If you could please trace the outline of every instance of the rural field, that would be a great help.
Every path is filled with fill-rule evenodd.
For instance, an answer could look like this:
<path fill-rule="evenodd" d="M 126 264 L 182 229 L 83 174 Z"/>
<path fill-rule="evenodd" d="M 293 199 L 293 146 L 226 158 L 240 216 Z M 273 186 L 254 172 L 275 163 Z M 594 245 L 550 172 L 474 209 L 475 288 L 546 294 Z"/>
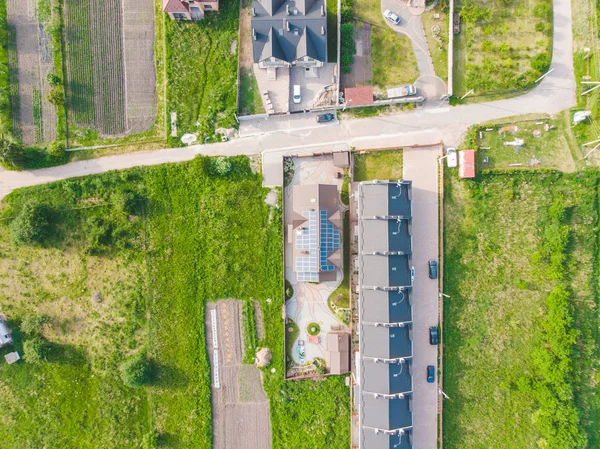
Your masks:
<path fill-rule="evenodd" d="M 591 448 L 599 446 L 600 399 L 596 369 L 599 352 L 597 319 L 598 221 L 598 171 L 590 170 L 570 174 L 551 171 L 501 171 L 479 176 L 478 181 L 460 181 L 453 172 L 445 172 L 444 225 L 444 290 L 449 296 L 444 303 L 444 390 L 451 399 L 444 402 L 444 446 L 448 448 L 505 448 L 508 440 L 515 447 Z"/>
<path fill-rule="evenodd" d="M 48 97 L 51 87 L 47 80 L 47 75 L 54 73 L 53 58 L 53 39 L 51 35 L 51 17 L 50 0 L 41 0 L 36 9 L 27 3 L 14 0 L 7 0 L 0 9 L 0 13 L 8 29 L 7 37 L 8 57 L 8 77 L 10 96 L 10 103 L 6 103 L 3 107 L 10 108 L 12 117 L 12 135 L 25 146 L 30 146 L 46 144 L 57 138 L 57 108 L 49 102 Z"/>
<path fill-rule="evenodd" d="M 224 0 L 220 5 L 220 12 L 213 14 L 207 14 L 204 20 L 195 22 L 166 21 L 167 69 L 167 114 L 177 113 L 177 128 L 175 133 L 178 138 L 187 133 L 199 133 L 199 141 L 208 141 L 215 138 L 215 129 L 220 128 L 235 128 L 237 66 L 238 62 L 237 56 L 239 16 L 239 2 L 232 0 Z M 173 130 L 169 129 L 168 135 L 173 144 L 180 139 L 172 137 Z M 249 99 L 248 108 L 254 107 L 254 100 Z M 251 84 L 244 89 L 253 88 L 255 84 Z"/>
<path fill-rule="evenodd" d="M 67 104 L 73 128 L 69 130 L 69 139 L 75 144 L 90 144 L 101 138 L 140 133 L 151 129 L 156 117 L 156 77 L 154 61 L 154 1 L 110 0 L 104 2 L 64 0 L 65 33 L 65 62 L 67 77 Z"/>
<path fill-rule="evenodd" d="M 265 332 L 257 344 L 272 349 L 273 361 L 263 372 L 263 384 L 270 403 L 273 448 L 346 448 L 349 437 L 349 392 L 342 377 L 316 382 L 285 382 L 283 356 L 281 210 L 267 205 L 260 174 L 252 172 L 248 158 L 198 158 L 188 163 L 109 173 L 55 183 L 14 192 L 4 202 L 0 224 L 0 307 L 15 332 L 16 350 L 30 356 L 15 365 L 0 364 L 0 397 L 4 405 L 0 433 L 4 447 L 81 447 L 85 448 L 144 447 L 186 448 L 209 447 L 212 441 L 210 378 L 204 322 L 205 302 L 223 298 L 256 299 L 261 306 Z M 150 367 L 141 388 L 125 386 L 129 364 L 141 357 Z M 35 223 L 37 232 L 27 232 L 31 207 L 52 221 Z"/>
<path fill-rule="evenodd" d="M 548 0 L 537 1 L 533 0 L 495 0 L 488 2 L 481 0 L 458 0 L 455 5 L 455 11 L 461 14 L 461 33 L 455 37 L 454 52 L 454 95 L 460 97 L 470 90 L 475 89 L 469 99 L 483 101 L 486 95 L 508 93 L 530 86 L 549 66 L 551 61 L 552 11 L 552 3 Z"/>

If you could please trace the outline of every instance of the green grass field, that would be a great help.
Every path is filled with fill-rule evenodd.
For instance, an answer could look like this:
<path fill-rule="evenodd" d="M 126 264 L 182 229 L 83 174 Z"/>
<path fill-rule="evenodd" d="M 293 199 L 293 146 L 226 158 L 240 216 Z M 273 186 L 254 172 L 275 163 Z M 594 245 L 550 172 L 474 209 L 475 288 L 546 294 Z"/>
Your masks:
<path fill-rule="evenodd" d="M 552 28 L 551 18 L 552 10 L 551 2 L 528 0 L 509 2 L 498 0 L 487 2 L 480 0 L 459 0 L 455 5 L 455 12 L 460 12 L 462 19 L 460 34 L 454 37 L 454 95 L 460 97 L 472 88 L 476 91 L 469 99 L 476 102 L 478 95 L 489 93 L 502 94 L 529 86 L 547 69 L 541 70 L 532 67 L 533 58 L 541 54 L 550 55 Z"/>
<path fill-rule="evenodd" d="M 261 98 L 256 79 L 254 75 L 251 71 L 243 71 L 240 74 L 240 103 L 239 107 L 241 115 L 250 115 L 264 113 L 265 111 Z"/>
<path fill-rule="evenodd" d="M 397 150 L 372 151 L 354 154 L 354 181 L 357 182 L 377 179 L 382 180 L 402 179 L 403 174 L 402 167 L 402 149 Z"/>
<path fill-rule="evenodd" d="M 0 397 L 5 405 L 0 433 L 4 448 L 63 447 L 92 448 L 140 447 L 143 436 L 156 429 L 160 448 L 209 448 L 212 440 L 209 367 L 205 346 L 204 311 L 206 301 L 222 298 L 256 299 L 262 306 L 266 335 L 259 345 L 271 347 L 274 360 L 264 372 L 265 389 L 270 398 L 273 448 L 345 448 L 349 439 L 349 392 L 342 377 L 316 382 L 285 382 L 283 354 L 281 212 L 263 202 L 267 191 L 262 187 L 260 174 L 252 172 L 246 158 L 229 159 L 231 169 L 227 175 L 213 158 L 197 158 L 193 162 L 109 173 L 16 191 L 7 198 L 2 216 L 12 217 L 32 197 L 55 209 L 53 237 L 40 247 L 16 246 L 11 241 L 6 221 L 0 221 L 0 308 L 18 332 L 20 320 L 31 312 L 51 316 L 41 333 L 50 348 L 48 360 L 37 365 L 21 362 L 15 365 L 0 364 Z M 123 386 L 118 371 L 125 358 L 145 347 L 154 366 L 151 384 L 138 390 Z M 136 199 L 124 209 L 122 198 L 126 194 Z M 103 302 L 94 304 L 90 296 L 99 290 Z"/>
<path fill-rule="evenodd" d="M 417 64 L 410 39 L 405 35 L 396 33 L 390 30 L 387 26 L 383 27 L 373 27 L 371 31 L 371 45 L 373 84 L 381 89 L 385 88 L 414 82 L 419 75 Z"/>
<path fill-rule="evenodd" d="M 444 448 L 485 448 L 528 447 L 584 448 L 586 436 L 590 447 L 598 447 L 599 390 L 595 362 L 598 356 L 597 302 L 596 279 L 598 257 L 596 225 L 598 221 L 598 173 L 593 170 L 574 174 L 514 172 L 510 174 L 483 176 L 479 182 L 462 181 L 446 171 L 444 215 L 444 290 L 450 297 L 444 301 L 444 390 L 451 399 L 444 402 Z"/>
<path fill-rule="evenodd" d="M 235 127 L 237 63 L 237 49 L 234 43 L 238 39 L 239 16 L 239 3 L 232 0 L 224 0 L 218 13 L 208 14 L 204 20 L 195 22 L 166 21 L 167 71 L 167 112 L 177 112 L 177 136 L 192 132 L 200 132 L 201 140 L 213 138 L 215 129 L 219 127 Z"/>

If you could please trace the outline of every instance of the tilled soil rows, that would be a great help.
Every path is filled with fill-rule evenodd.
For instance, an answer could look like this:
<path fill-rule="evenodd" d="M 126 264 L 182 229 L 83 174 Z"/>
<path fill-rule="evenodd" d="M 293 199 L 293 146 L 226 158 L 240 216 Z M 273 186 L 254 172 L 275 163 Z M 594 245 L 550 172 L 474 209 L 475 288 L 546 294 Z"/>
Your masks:
<path fill-rule="evenodd" d="M 206 314 L 207 344 L 211 367 L 213 425 L 213 449 L 271 449 L 271 440 L 269 403 L 261 383 L 260 371 L 254 366 L 241 364 L 243 355 L 241 330 L 242 302 L 235 300 L 222 300 L 208 304 Z M 219 388 L 216 388 L 214 380 L 215 367 L 213 337 L 212 310 L 217 310 L 217 325 L 219 380 Z"/>

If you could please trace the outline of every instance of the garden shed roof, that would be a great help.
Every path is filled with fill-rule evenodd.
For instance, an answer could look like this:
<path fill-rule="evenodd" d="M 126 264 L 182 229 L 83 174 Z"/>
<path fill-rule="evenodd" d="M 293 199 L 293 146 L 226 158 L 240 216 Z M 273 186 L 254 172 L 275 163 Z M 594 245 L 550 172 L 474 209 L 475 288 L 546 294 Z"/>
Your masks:
<path fill-rule="evenodd" d="M 180 0 L 163 0 L 163 11 L 169 13 L 185 13 L 189 12 L 189 7 L 187 3 Z"/>

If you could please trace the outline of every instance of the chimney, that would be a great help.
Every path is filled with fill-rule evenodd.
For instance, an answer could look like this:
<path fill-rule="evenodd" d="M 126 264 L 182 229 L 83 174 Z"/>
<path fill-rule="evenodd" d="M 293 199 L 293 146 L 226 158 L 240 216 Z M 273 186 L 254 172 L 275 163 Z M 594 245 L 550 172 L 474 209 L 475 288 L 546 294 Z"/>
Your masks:
<path fill-rule="evenodd" d="M 286 14 L 289 15 L 290 15 L 290 8 L 288 3 L 286 6 Z"/>
<path fill-rule="evenodd" d="M 325 16 L 325 9 L 324 5 L 321 5 L 321 16 Z"/>
<path fill-rule="evenodd" d="M 325 28 L 323 27 L 321 27 L 321 35 L 324 35 L 325 33 Z"/>
<path fill-rule="evenodd" d="M 256 15 L 256 9 L 254 8 L 252 8 L 252 16 L 255 17 Z"/>
<path fill-rule="evenodd" d="M 257 40 L 257 35 L 255 29 L 252 29 L 252 34 L 253 40 L 257 41 L 255 40 Z"/>

